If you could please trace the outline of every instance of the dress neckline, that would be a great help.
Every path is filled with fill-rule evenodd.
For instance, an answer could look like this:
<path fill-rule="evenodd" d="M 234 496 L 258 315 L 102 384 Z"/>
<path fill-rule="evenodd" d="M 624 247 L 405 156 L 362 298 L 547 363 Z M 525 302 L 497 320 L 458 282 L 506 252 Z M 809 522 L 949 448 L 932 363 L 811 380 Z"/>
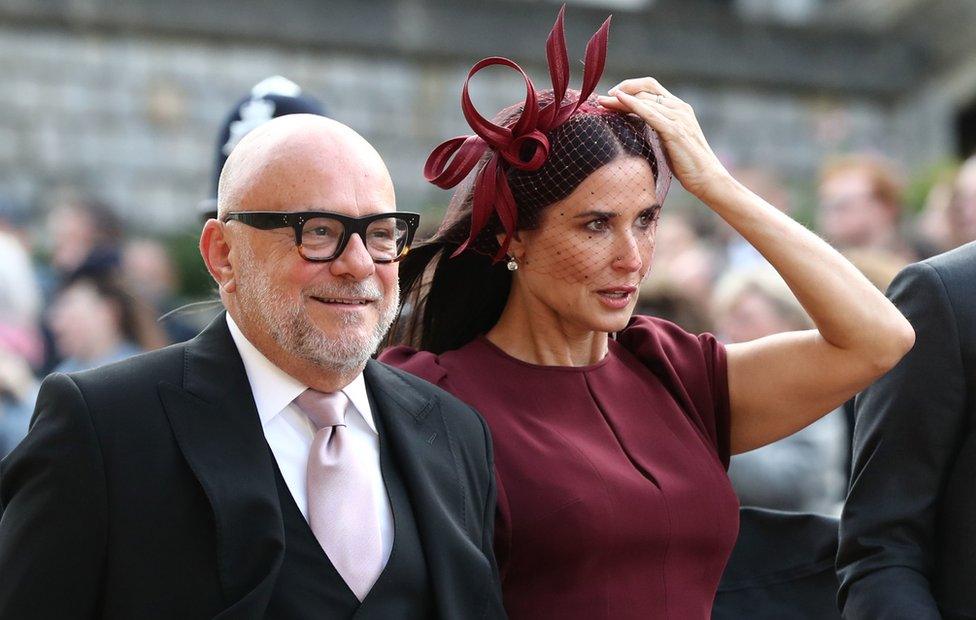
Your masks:
<path fill-rule="evenodd" d="M 612 339 L 606 355 L 600 360 L 592 364 L 580 366 L 544 365 L 535 364 L 521 360 L 509 354 L 492 342 L 482 333 L 476 338 L 474 342 L 479 342 L 497 356 L 511 363 L 527 368 L 540 371 L 583 373 L 599 369 L 608 363 L 612 355 L 613 340 Z"/>

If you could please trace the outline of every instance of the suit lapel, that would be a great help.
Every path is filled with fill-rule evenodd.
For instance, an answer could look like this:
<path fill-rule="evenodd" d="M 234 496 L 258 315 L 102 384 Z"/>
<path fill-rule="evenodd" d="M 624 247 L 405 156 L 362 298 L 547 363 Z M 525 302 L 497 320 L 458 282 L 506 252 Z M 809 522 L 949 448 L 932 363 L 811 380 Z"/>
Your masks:
<path fill-rule="evenodd" d="M 472 591 L 469 570 L 479 565 L 480 551 L 470 540 L 467 488 L 463 481 L 460 462 L 440 409 L 435 401 L 413 388 L 393 371 L 381 363 L 370 360 L 363 372 L 384 430 L 388 435 L 388 446 L 411 500 L 440 617 L 456 617 L 461 609 L 469 611 L 482 607 L 484 591 Z M 485 560 L 486 573 L 484 582 L 489 584 L 488 564 Z"/>
<path fill-rule="evenodd" d="M 213 511 L 217 540 L 217 567 L 227 607 L 217 618 L 261 617 L 270 596 L 283 558 L 284 532 L 274 473 L 273 457 L 267 444 L 243 364 L 222 314 L 199 335 L 186 345 L 183 386 L 160 383 L 159 391 L 178 445 L 209 500 Z"/>

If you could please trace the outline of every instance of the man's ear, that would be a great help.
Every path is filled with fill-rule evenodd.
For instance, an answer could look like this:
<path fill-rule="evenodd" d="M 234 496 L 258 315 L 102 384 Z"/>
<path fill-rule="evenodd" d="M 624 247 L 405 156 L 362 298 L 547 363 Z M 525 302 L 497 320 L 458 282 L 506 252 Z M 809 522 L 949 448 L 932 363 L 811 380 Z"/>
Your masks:
<path fill-rule="evenodd" d="M 236 290 L 236 281 L 234 268 L 229 257 L 231 248 L 225 223 L 211 219 L 206 222 L 201 235 L 199 247 L 201 255 L 209 272 L 220 288 L 221 292 L 232 293 Z"/>

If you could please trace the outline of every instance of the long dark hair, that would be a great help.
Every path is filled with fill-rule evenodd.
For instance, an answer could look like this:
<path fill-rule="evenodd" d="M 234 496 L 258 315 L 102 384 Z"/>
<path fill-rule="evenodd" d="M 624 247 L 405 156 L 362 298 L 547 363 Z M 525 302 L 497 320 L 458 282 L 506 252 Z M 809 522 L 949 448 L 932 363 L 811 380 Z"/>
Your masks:
<path fill-rule="evenodd" d="M 493 263 L 491 257 L 499 247 L 496 236 L 503 228 L 494 216 L 469 249 L 457 256 L 451 256 L 470 235 L 473 188 L 470 182 L 456 189 L 442 226 L 431 238 L 419 244 L 400 263 L 399 271 L 402 306 L 387 344 L 406 344 L 438 354 L 461 347 L 494 326 L 506 305 L 512 282 L 512 274 L 503 262 Z M 571 119 L 548 134 L 550 149 L 548 158 L 541 168 L 530 172 L 509 168 L 507 176 L 517 207 L 517 230 L 531 230 L 539 225 L 546 207 L 567 197 L 593 172 L 621 156 L 638 156 L 649 162 L 656 181 L 659 173 L 658 161 L 649 130 L 640 119 L 601 108 L 591 99 L 583 104 Z M 495 118 L 495 124 L 509 126 L 522 114 L 521 104 L 504 109 Z M 553 99 L 552 90 L 539 93 L 540 108 Z M 489 156 L 490 151 L 469 178 L 474 178 Z M 572 91 L 566 96 L 579 96 Z"/>

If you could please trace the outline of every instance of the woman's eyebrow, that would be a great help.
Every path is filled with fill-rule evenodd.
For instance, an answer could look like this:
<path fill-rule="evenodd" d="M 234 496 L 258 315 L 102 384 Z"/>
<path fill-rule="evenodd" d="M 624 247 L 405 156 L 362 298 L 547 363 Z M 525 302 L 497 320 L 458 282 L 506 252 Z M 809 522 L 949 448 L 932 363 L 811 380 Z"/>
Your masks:
<path fill-rule="evenodd" d="M 574 219 L 590 218 L 603 218 L 610 219 L 621 215 L 617 212 L 613 211 L 589 210 L 574 216 Z M 661 204 L 654 202 L 642 209 L 639 213 L 650 211 L 661 210 Z"/>
<path fill-rule="evenodd" d="M 605 218 L 609 219 L 620 215 L 616 212 L 610 211 L 590 210 L 576 215 L 574 219 L 587 218 Z"/>

